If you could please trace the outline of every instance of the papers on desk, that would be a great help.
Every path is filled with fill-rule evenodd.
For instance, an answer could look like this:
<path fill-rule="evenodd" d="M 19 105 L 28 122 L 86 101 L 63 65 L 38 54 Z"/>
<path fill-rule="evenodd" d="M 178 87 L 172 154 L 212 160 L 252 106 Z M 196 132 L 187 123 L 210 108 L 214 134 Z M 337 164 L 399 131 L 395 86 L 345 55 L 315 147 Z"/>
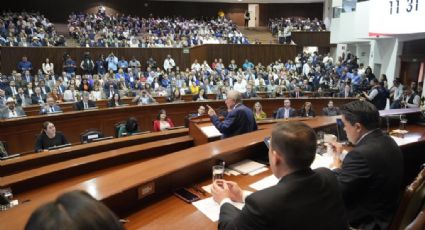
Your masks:
<path fill-rule="evenodd" d="M 247 159 L 240 162 L 230 165 L 229 164 L 229 168 L 234 170 L 240 173 L 245 175 L 261 169 L 264 168 L 266 168 L 266 165 Z M 262 172 L 261 170 L 260 172 Z"/>
<path fill-rule="evenodd" d="M 277 184 L 278 183 L 278 179 L 273 175 L 270 175 L 248 186 L 258 191 L 263 189 L 268 188 Z"/>
<path fill-rule="evenodd" d="M 212 221 L 214 222 L 218 221 L 219 217 L 220 209 L 220 205 L 213 200 L 213 197 L 208 197 L 210 198 L 203 199 L 192 203 L 195 207 L 205 215 Z M 231 202 L 231 204 L 241 210 L 243 208 L 244 204 L 244 203 Z M 244 195 L 247 196 L 253 192 L 247 191 L 243 191 Z"/>
<path fill-rule="evenodd" d="M 405 145 L 411 142 L 412 141 L 407 138 L 402 138 L 394 136 L 391 136 L 397 144 L 398 146 Z"/>
<path fill-rule="evenodd" d="M 202 132 L 209 138 L 220 136 L 221 136 L 221 134 L 217 128 L 213 125 L 209 126 L 207 126 L 201 127 Z"/>
<path fill-rule="evenodd" d="M 332 156 L 328 154 L 324 154 L 322 155 L 316 154 L 315 158 L 312 164 L 311 165 L 311 169 L 314 169 L 322 167 L 329 168 L 333 162 L 333 158 Z"/>

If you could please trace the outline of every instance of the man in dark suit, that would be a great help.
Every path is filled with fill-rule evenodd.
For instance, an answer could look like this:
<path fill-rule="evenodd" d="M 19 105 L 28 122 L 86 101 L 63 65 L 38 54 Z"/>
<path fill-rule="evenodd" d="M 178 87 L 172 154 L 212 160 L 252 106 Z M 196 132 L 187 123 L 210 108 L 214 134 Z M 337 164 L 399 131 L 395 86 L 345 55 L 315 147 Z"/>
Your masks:
<path fill-rule="evenodd" d="M 275 177 L 279 178 L 279 182 L 275 185 L 260 191 L 253 193 L 245 198 L 242 191 L 236 183 L 219 179 L 213 182 L 212 193 L 214 200 L 220 204 L 220 212 L 218 228 L 227 230 L 236 229 L 256 230 L 293 229 L 310 229 L 347 230 L 348 226 L 342 198 L 335 175 L 329 169 L 323 168 L 313 170 L 309 167 L 314 160 L 317 142 L 315 131 L 302 122 L 288 122 L 277 124 L 273 129 L 268 155 L 271 169 Z M 245 206 L 240 211 L 228 201 L 244 202 Z"/>
<path fill-rule="evenodd" d="M 40 87 L 36 87 L 34 90 L 34 94 L 31 95 L 31 100 L 33 105 L 37 105 L 37 104 L 41 105 L 45 103 L 46 95 L 44 94 L 42 94 Z"/>
<path fill-rule="evenodd" d="M 216 113 L 211 107 L 207 105 L 209 110 L 208 109 L 208 114 L 210 117 L 212 122 L 217 129 L 222 133 L 224 139 L 225 138 L 246 133 L 257 130 L 257 125 L 252 110 L 245 106 L 241 102 L 241 95 L 238 91 L 234 90 L 230 90 L 227 94 L 227 98 L 225 101 L 227 108 L 229 112 L 225 118 L 224 121 L 220 121 Z"/>
<path fill-rule="evenodd" d="M 246 87 L 246 92 L 243 93 L 242 96 L 244 99 L 255 98 L 257 97 L 257 95 L 255 91 L 253 90 L 253 86 L 250 84 L 249 83 Z"/>
<path fill-rule="evenodd" d="M 291 97 L 296 98 L 302 97 L 304 96 L 303 92 L 302 92 L 300 87 L 298 86 L 296 86 L 294 90 L 294 92 L 293 90 L 290 94 Z"/>
<path fill-rule="evenodd" d="M 46 100 L 46 105 L 40 108 L 40 114 L 58 113 L 62 112 L 61 108 L 56 104 L 54 98 L 52 97 L 48 97 Z"/>
<path fill-rule="evenodd" d="M 341 163 L 340 157 L 335 157 L 334 166 L 337 167 L 334 171 L 339 183 L 339 186 L 342 192 L 350 225 L 355 228 L 362 229 L 387 229 L 391 221 L 392 216 L 396 210 L 401 189 L 403 176 L 403 159 L 401 151 L 395 141 L 389 136 L 384 134 L 379 127 L 379 112 L 373 104 L 365 101 L 353 101 L 341 107 L 342 121 L 349 141 L 355 145 L 355 146 L 345 157 Z M 341 154 L 342 150 L 341 144 L 336 143 L 332 143 L 337 154 Z"/>
<path fill-rule="evenodd" d="M 13 80 L 9 82 L 9 86 L 5 88 L 5 92 L 7 97 L 15 97 L 18 93 L 18 87 L 16 85 L 15 81 Z"/>
<path fill-rule="evenodd" d="M 322 111 L 322 115 L 327 116 L 335 116 L 340 115 L 340 112 L 338 107 L 335 107 L 332 100 L 331 99 L 328 103 L 327 107 L 324 107 Z"/>
<path fill-rule="evenodd" d="M 96 106 L 95 102 L 91 100 L 89 100 L 89 93 L 85 91 L 82 95 L 82 100 L 81 100 L 75 104 L 75 106 L 76 110 L 80 110 L 79 111 L 88 109 L 93 108 L 97 107 Z"/>
<path fill-rule="evenodd" d="M 21 87 L 19 87 L 18 90 L 18 94 L 16 96 L 16 102 L 18 106 L 27 106 L 31 104 L 31 99 L 24 93 L 24 89 Z"/>
<path fill-rule="evenodd" d="M 293 107 L 292 109 L 290 101 L 289 99 L 285 99 L 284 102 L 284 107 L 280 107 L 277 112 L 275 117 L 276 119 L 289 118 L 297 116 L 297 112 Z"/>

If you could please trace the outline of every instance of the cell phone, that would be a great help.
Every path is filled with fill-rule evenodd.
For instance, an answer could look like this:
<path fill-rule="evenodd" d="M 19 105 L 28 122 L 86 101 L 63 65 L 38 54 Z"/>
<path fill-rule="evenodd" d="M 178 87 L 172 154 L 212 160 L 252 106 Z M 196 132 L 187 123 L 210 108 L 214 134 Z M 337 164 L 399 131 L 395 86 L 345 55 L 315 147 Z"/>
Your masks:
<path fill-rule="evenodd" d="M 199 200 L 200 198 L 199 196 L 191 192 L 184 188 L 179 188 L 174 191 L 174 195 L 175 195 L 184 201 L 188 203 L 190 203 Z"/>
<path fill-rule="evenodd" d="M 264 142 L 268 149 L 269 147 L 270 149 L 270 138 L 272 137 L 268 136 L 270 137 L 266 137 L 264 138 Z"/>

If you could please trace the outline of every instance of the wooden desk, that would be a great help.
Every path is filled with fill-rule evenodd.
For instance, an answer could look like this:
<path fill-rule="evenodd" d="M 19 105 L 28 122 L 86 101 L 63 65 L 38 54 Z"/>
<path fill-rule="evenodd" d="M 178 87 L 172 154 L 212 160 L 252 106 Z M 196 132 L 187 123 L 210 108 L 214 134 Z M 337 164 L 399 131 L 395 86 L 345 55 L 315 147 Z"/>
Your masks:
<path fill-rule="evenodd" d="M 130 217 L 134 222 L 129 225 L 129 229 L 137 228 L 141 226 L 163 229 L 169 226 L 183 226 L 187 228 L 201 226 L 203 227 L 193 229 L 216 229 L 216 225 L 212 223 L 192 206 L 184 203 L 170 196 L 172 190 L 181 186 L 185 186 L 195 183 L 207 183 L 211 176 L 211 167 L 217 159 L 223 159 L 229 164 L 251 157 L 266 154 L 267 150 L 263 142 L 264 136 L 270 136 L 270 127 L 258 131 L 198 146 L 139 163 L 132 164 L 105 172 L 92 173 L 89 178 L 69 181 L 63 181 L 51 184 L 37 190 L 16 196 L 21 200 L 32 200 L 5 212 L 0 212 L 0 222 L 5 229 L 22 229 L 32 211 L 43 203 L 53 200 L 60 194 L 66 191 L 77 189 L 85 190 L 97 199 L 102 201 L 122 217 Z M 423 127 L 407 125 L 410 131 L 407 145 L 402 147 L 403 151 L 410 146 L 423 146 L 425 142 L 425 132 Z M 335 117 L 318 117 L 304 122 L 317 129 L 331 125 L 335 122 Z M 155 193 L 142 198 L 138 192 L 154 183 Z M 247 180 L 247 184 L 251 182 Z"/>
<path fill-rule="evenodd" d="M 19 172 L 9 175 L 0 178 L 0 188 L 11 187 L 15 193 L 20 193 L 24 191 L 28 191 L 36 187 L 40 187 L 46 184 L 53 183 L 57 181 L 94 171 L 130 162 L 139 161 L 143 159 L 147 159 L 171 153 L 177 151 L 193 147 L 193 138 L 186 136 L 182 136 L 180 137 L 172 138 L 135 145 L 119 149 L 96 153 L 51 164 L 40 167 Z M 105 142 L 111 142 L 114 140 L 105 140 Z"/>
<path fill-rule="evenodd" d="M 9 154 L 20 153 L 25 153 L 34 151 L 34 145 L 36 137 L 41 132 L 41 126 L 44 121 L 50 121 L 54 123 L 57 130 L 63 132 L 68 141 L 73 144 L 80 143 L 80 134 L 89 128 L 95 128 L 100 130 L 107 136 L 114 136 L 114 124 L 125 120 L 132 115 L 137 118 L 142 131 L 150 130 L 153 131 L 153 120 L 155 120 L 160 109 L 165 109 L 168 115 L 174 122 L 176 126 L 180 126 L 184 125 L 184 120 L 187 115 L 192 112 L 196 112 L 199 106 L 207 104 L 214 108 L 225 107 L 224 101 L 211 100 L 206 102 L 181 102 L 146 105 L 142 106 L 132 105 L 123 107 L 109 108 L 87 111 L 72 111 L 61 114 L 47 115 L 38 115 L 21 118 L 17 118 L 6 120 L 0 120 L 0 140 L 6 141 L 8 148 Z M 305 101 L 311 101 L 316 112 L 319 116 L 323 107 L 327 105 L 328 101 L 333 99 L 335 107 L 357 99 L 353 98 L 346 99 L 344 98 L 299 98 L 297 99 L 291 99 L 292 107 L 299 109 Z M 248 99 L 243 101 L 246 106 L 252 108 L 255 102 L 259 101 L 262 105 L 265 112 L 270 118 L 275 110 L 283 106 L 284 98 L 263 99 L 259 98 L 257 99 Z"/>
<path fill-rule="evenodd" d="M 175 130 L 168 130 L 164 131 L 124 137 L 118 138 L 111 140 L 96 142 L 68 147 L 66 148 L 43 152 L 41 153 L 31 153 L 18 157 L 0 161 L 0 176 L 2 177 L 27 170 L 71 159 L 90 155 L 91 154 L 112 150 L 129 146 L 178 137 L 188 135 L 188 129 L 177 129 Z"/>

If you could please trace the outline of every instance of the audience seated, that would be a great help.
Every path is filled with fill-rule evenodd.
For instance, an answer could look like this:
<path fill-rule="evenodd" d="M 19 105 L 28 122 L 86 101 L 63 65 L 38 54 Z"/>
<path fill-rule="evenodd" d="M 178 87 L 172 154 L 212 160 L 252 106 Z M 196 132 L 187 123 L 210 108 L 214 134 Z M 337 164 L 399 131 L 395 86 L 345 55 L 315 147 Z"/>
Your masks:
<path fill-rule="evenodd" d="M 35 147 L 35 152 L 40 152 L 46 150 L 47 150 L 51 147 L 64 145 L 69 143 L 65 137 L 61 132 L 56 132 L 56 129 L 53 123 L 47 121 L 43 123 L 41 132 L 38 136 L 36 140 Z"/>
<path fill-rule="evenodd" d="M 25 227 L 25 230 L 42 230 L 57 229 L 59 225 L 68 229 L 84 229 L 123 230 L 125 229 L 115 214 L 108 209 L 105 205 L 95 199 L 86 192 L 74 190 L 74 191 L 67 192 L 61 195 L 54 201 L 45 204 L 36 209 L 31 215 Z"/>
<path fill-rule="evenodd" d="M 123 102 L 122 104 L 120 96 L 118 93 L 115 93 L 112 98 L 108 101 L 108 107 L 117 107 L 122 106 Z"/>
<path fill-rule="evenodd" d="M 315 113 L 313 109 L 312 108 L 312 103 L 310 102 L 305 102 L 299 112 L 299 116 L 302 117 L 315 117 Z"/>
<path fill-rule="evenodd" d="M 75 109 L 78 110 L 86 110 L 91 108 L 95 108 L 96 106 L 95 102 L 89 99 L 89 95 L 90 96 L 88 92 L 83 92 L 82 95 L 82 99 L 78 102 L 75 103 Z"/>
<path fill-rule="evenodd" d="M 280 107 L 277 111 L 275 119 L 281 119 L 283 118 L 288 119 L 286 118 L 296 117 L 297 115 L 297 113 L 295 109 L 291 107 L 291 104 L 289 99 L 285 99 L 284 102 L 284 107 Z"/>
<path fill-rule="evenodd" d="M 324 107 L 322 111 L 322 115 L 327 116 L 333 116 L 340 115 L 340 112 L 338 107 L 334 107 L 333 102 L 334 101 L 330 100 L 327 105 L 327 107 Z"/>
<path fill-rule="evenodd" d="M 40 13 L 22 12 L 19 13 L 15 12 L 9 12 L 3 11 L 0 15 L 0 46 L 7 46 L 14 47 L 12 46 L 30 47 L 53 46 L 65 46 L 65 38 L 61 35 L 57 35 L 54 25 Z"/>
<path fill-rule="evenodd" d="M 46 104 L 40 108 L 40 114 L 46 114 L 53 113 L 62 112 L 61 108 L 56 104 L 54 98 L 52 97 L 48 97 L 46 100 Z"/>
<path fill-rule="evenodd" d="M 1 118 L 3 119 L 14 118 L 26 115 L 24 111 L 21 107 L 16 107 L 16 103 L 14 99 L 10 97 L 6 100 L 5 105 L 6 105 L 2 110 L 0 107 L 1 111 Z"/>
<path fill-rule="evenodd" d="M 262 120 L 267 118 L 267 114 L 262 110 L 262 106 L 260 102 L 257 102 L 254 104 L 253 111 L 255 118 L 256 121 Z"/>
<path fill-rule="evenodd" d="M 138 123 L 137 119 L 134 117 L 129 117 L 125 123 L 120 125 L 118 132 L 118 137 L 121 137 L 126 135 L 130 135 L 141 131 L 139 131 Z"/>
<path fill-rule="evenodd" d="M 161 109 L 156 119 L 153 123 L 153 128 L 155 132 L 162 131 L 166 130 L 166 129 L 174 127 L 174 124 L 171 118 L 167 117 L 166 111 L 163 109 Z"/>
<path fill-rule="evenodd" d="M 158 18 L 146 18 L 132 17 L 128 15 L 121 15 L 115 16 L 97 13 L 96 14 L 76 13 L 69 14 L 68 25 L 70 36 L 77 40 L 81 47 L 137 47 L 141 48 L 162 47 L 187 47 L 204 44 L 221 44 L 225 43 L 240 44 L 249 44 L 247 38 L 238 30 L 236 25 L 231 20 L 221 17 L 214 19 L 184 19 L 180 17 L 168 18 L 170 17 Z"/>

